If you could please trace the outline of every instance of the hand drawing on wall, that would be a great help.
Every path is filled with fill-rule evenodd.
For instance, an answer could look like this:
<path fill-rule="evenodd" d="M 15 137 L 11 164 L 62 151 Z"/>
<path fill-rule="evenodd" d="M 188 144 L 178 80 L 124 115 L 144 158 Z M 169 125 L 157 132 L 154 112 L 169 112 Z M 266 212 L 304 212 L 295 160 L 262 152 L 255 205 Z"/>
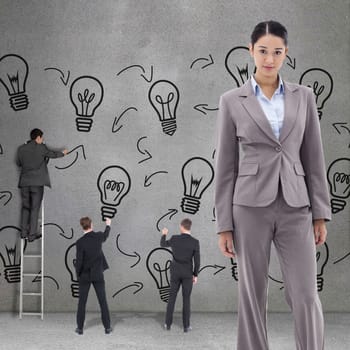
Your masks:
<path fill-rule="evenodd" d="M 133 291 L 133 295 L 134 295 L 140 292 L 143 288 L 143 283 L 141 282 L 133 282 L 133 283 L 124 287 L 120 289 L 111 296 L 114 298 L 123 291 L 128 289 L 132 287 L 136 287 L 137 288 Z"/>
<path fill-rule="evenodd" d="M 19 283 L 20 281 L 21 258 L 20 245 L 20 238 L 19 238 L 21 230 L 17 227 L 8 225 L 10 226 L 5 226 L 0 229 L 1 244 L 0 249 L 0 257 L 2 261 L 4 270 L 4 274 L 5 280 L 9 283 Z M 26 249 L 27 243 L 27 239 L 24 242 L 24 250 Z"/>
<path fill-rule="evenodd" d="M 227 70 L 234 80 L 237 86 L 238 87 L 242 86 L 249 78 L 253 74 L 255 70 L 255 66 L 250 57 L 249 48 L 244 46 L 238 46 L 231 49 L 226 56 L 225 61 L 225 66 Z"/>
<path fill-rule="evenodd" d="M 5 206 L 9 203 L 12 198 L 12 193 L 9 191 L 0 191 L 0 204 L 2 203 L 3 206 Z"/>
<path fill-rule="evenodd" d="M 144 137 L 140 137 L 137 141 L 137 149 L 139 153 L 145 156 L 143 159 L 138 162 L 138 164 L 140 164 L 151 159 L 152 157 L 151 153 L 146 149 L 144 149 L 141 145 L 141 141 L 148 138 L 146 137 L 148 136 L 142 136 Z"/>
<path fill-rule="evenodd" d="M 135 251 L 131 254 L 129 254 L 125 252 L 120 248 L 120 244 L 119 242 L 121 234 L 118 234 L 116 238 L 116 246 L 118 251 L 125 256 L 133 258 L 136 258 L 136 262 L 129 267 L 132 268 L 136 266 L 140 262 L 141 258 L 141 256 Z"/>
<path fill-rule="evenodd" d="M 186 161 L 182 168 L 182 177 L 184 188 L 184 196 L 182 200 L 181 207 L 182 211 L 186 213 L 192 214 L 196 214 L 198 212 L 200 205 L 200 201 L 204 192 L 209 186 L 212 182 L 214 177 L 214 171 L 213 167 L 206 159 L 199 157 L 194 157 Z"/>
<path fill-rule="evenodd" d="M 152 106 L 156 112 L 161 123 L 162 127 L 164 133 L 170 136 L 174 135 L 177 128 L 176 119 L 177 115 L 176 114 L 180 95 L 179 90 L 175 84 L 167 80 L 158 80 L 150 87 L 148 95 L 149 100 Z"/>
<path fill-rule="evenodd" d="M 330 192 L 333 197 L 331 200 L 332 213 L 337 213 L 341 211 L 345 208 L 346 203 L 346 199 L 350 196 L 350 158 L 340 158 L 333 161 L 330 165 L 327 172 L 327 177 L 330 187 Z"/>
<path fill-rule="evenodd" d="M 77 280 L 75 267 L 76 261 L 76 248 L 75 250 L 76 243 L 72 243 L 67 249 L 65 255 L 65 265 L 70 277 L 71 285 L 71 293 L 73 298 L 78 298 L 79 296 L 79 287 L 78 280 Z"/>
<path fill-rule="evenodd" d="M 118 116 L 116 116 L 113 123 L 112 128 L 112 133 L 117 133 L 123 126 L 123 124 L 120 125 L 121 119 L 126 113 L 132 110 L 137 111 L 139 110 L 135 107 L 130 107 L 126 109 L 117 117 Z"/>
<path fill-rule="evenodd" d="M 26 92 L 26 83 L 28 75 L 28 63 L 21 56 L 14 54 L 9 54 L 0 58 L 0 81 L 4 86 L 10 98 L 10 105 L 14 111 L 18 111 L 22 110 L 27 109 L 29 103 L 28 98 Z"/>
<path fill-rule="evenodd" d="M 316 100 L 317 107 L 318 111 L 319 119 L 321 119 L 323 112 L 324 105 L 331 95 L 333 90 L 333 80 L 330 74 L 325 70 L 321 68 L 312 68 L 305 71 L 300 77 L 299 84 L 301 84 L 309 87 L 313 90 Z"/>
<path fill-rule="evenodd" d="M 317 247 L 316 257 L 317 265 L 317 287 L 319 292 L 323 290 L 324 284 L 324 279 L 323 275 L 324 273 L 324 269 L 328 261 L 329 257 L 329 249 L 327 244 L 326 242 L 322 245 Z"/>
<path fill-rule="evenodd" d="M 100 194 L 101 202 L 104 204 L 101 208 L 102 219 L 103 221 L 107 218 L 113 218 L 117 211 L 117 206 L 119 206 L 123 198 L 127 195 L 130 190 L 131 184 L 131 179 L 128 173 L 125 169 L 121 167 L 116 165 L 111 165 L 102 170 L 97 179 L 97 184 Z"/>
<path fill-rule="evenodd" d="M 66 78 L 65 75 L 63 71 L 57 68 L 53 67 L 47 67 L 49 68 L 44 68 L 44 71 L 55 70 L 53 71 L 58 71 L 60 74 L 60 79 L 62 83 L 66 86 L 67 86 L 70 76 L 70 72 L 68 69 L 67 74 Z"/>
<path fill-rule="evenodd" d="M 213 64 L 214 64 L 214 62 L 213 58 L 211 54 L 209 54 L 209 58 L 203 57 L 198 58 L 193 61 L 190 66 L 190 70 L 191 69 L 195 66 L 194 65 L 200 66 L 201 69 L 204 69 L 208 67 Z M 205 61 L 203 63 L 205 64 L 201 65 L 200 63 L 201 61 Z"/>
<path fill-rule="evenodd" d="M 77 117 L 76 122 L 77 130 L 81 132 L 90 132 L 93 122 L 92 118 L 96 110 L 102 102 L 104 94 L 104 90 L 101 82 L 96 78 L 92 76 L 81 76 L 76 79 L 72 82 L 70 89 L 70 97 L 71 101 L 75 108 L 75 112 Z"/>
<path fill-rule="evenodd" d="M 160 224 L 163 219 L 167 217 L 168 217 L 169 220 L 171 220 L 173 216 L 177 214 L 178 212 L 178 210 L 176 209 L 168 209 L 168 212 L 161 216 L 158 220 L 156 224 L 157 231 L 159 232 L 161 231 Z"/>
<path fill-rule="evenodd" d="M 67 154 L 62 160 L 64 159 L 64 161 L 65 165 L 59 166 L 55 165 L 55 168 L 59 170 L 63 170 L 67 169 L 71 167 L 76 163 L 79 158 L 80 153 L 82 158 L 85 160 L 86 160 L 85 150 L 84 145 L 78 145 L 70 151 Z M 60 163 L 60 159 L 56 160 Z"/>
<path fill-rule="evenodd" d="M 167 303 L 169 299 L 170 293 L 170 268 L 173 255 L 171 251 L 167 249 L 163 248 L 154 248 L 149 254 L 146 261 L 146 266 L 148 271 L 155 282 L 161 299 L 162 301 Z"/>
<path fill-rule="evenodd" d="M 117 73 L 117 77 L 118 76 L 122 73 L 130 69 L 132 69 L 137 68 L 137 69 L 142 71 L 142 73 L 140 73 L 141 77 L 147 82 L 149 83 L 152 81 L 153 77 L 153 65 L 150 66 L 150 76 L 151 77 L 147 78 L 146 73 L 146 71 L 144 67 L 140 65 L 132 65 L 127 67 L 126 67 L 122 69 L 122 70 Z"/>

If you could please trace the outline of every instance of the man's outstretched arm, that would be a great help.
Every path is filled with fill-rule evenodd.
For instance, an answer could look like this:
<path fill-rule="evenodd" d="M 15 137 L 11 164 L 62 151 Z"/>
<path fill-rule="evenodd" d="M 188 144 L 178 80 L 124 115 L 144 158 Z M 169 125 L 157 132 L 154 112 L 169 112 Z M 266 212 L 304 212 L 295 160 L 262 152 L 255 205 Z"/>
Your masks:
<path fill-rule="evenodd" d="M 171 238 L 170 240 L 166 240 L 166 237 L 168 233 L 169 232 L 167 228 L 163 228 L 162 230 L 162 234 L 160 242 L 161 247 L 170 247 L 171 245 Z"/>

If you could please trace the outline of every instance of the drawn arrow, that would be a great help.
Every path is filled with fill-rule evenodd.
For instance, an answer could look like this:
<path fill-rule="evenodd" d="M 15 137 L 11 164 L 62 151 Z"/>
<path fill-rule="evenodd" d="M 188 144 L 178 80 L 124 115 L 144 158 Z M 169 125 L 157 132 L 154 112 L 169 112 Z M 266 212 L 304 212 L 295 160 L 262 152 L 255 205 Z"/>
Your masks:
<path fill-rule="evenodd" d="M 69 168 L 75 164 L 79 157 L 79 151 L 81 150 L 84 160 L 86 160 L 84 145 L 79 145 L 77 146 L 69 152 L 67 154 L 64 158 L 71 154 L 74 154 L 74 157 L 72 161 L 67 165 L 62 167 L 56 166 L 54 167 L 59 170 L 64 170 Z M 71 158 L 73 157 L 68 157 Z"/>
<path fill-rule="evenodd" d="M 350 252 L 348 253 L 342 257 L 340 258 L 333 262 L 335 263 L 332 264 L 336 264 L 340 262 L 348 257 L 350 257 Z"/>
<path fill-rule="evenodd" d="M 350 127 L 349 129 L 346 125 L 349 123 L 345 122 L 340 122 L 336 123 L 332 123 L 333 127 L 334 127 L 338 134 L 341 134 L 342 132 L 341 128 L 345 129 L 349 134 L 350 132 Z"/>
<path fill-rule="evenodd" d="M 288 59 L 287 65 L 290 66 L 294 71 L 296 67 L 296 58 L 292 59 L 291 57 L 287 55 L 287 59 Z"/>
<path fill-rule="evenodd" d="M 57 290 L 59 290 L 60 287 L 59 284 L 56 279 L 51 276 L 47 275 L 44 275 L 44 278 L 52 280 L 56 285 Z M 37 276 L 32 280 L 32 283 L 39 282 L 41 282 L 41 275 L 40 277 L 41 271 L 39 271 Z"/>
<path fill-rule="evenodd" d="M 195 105 L 193 108 L 198 111 L 204 114 L 205 115 L 207 115 L 207 111 L 216 111 L 220 108 L 215 107 L 217 108 L 210 108 L 209 109 L 208 104 L 197 104 L 199 105 Z"/>
<path fill-rule="evenodd" d="M 269 275 L 267 276 L 273 281 L 279 284 L 283 284 L 282 285 L 280 288 L 281 291 L 284 287 L 284 282 L 276 279 Z"/>
<path fill-rule="evenodd" d="M 209 59 L 207 58 L 198 58 L 193 61 L 190 66 L 190 69 L 192 69 L 195 63 L 202 61 L 205 61 L 210 63 L 205 64 L 200 68 L 203 69 L 213 64 L 214 64 L 214 62 L 213 58 L 211 54 L 209 54 Z"/>
<path fill-rule="evenodd" d="M 151 159 L 152 157 L 152 156 L 149 151 L 145 149 L 143 150 L 141 150 L 140 145 L 140 143 L 142 140 L 147 138 L 147 136 L 142 136 L 144 137 L 139 138 L 137 142 L 137 148 L 138 152 L 142 154 L 142 155 L 146 155 L 146 157 L 137 163 L 140 164 Z"/>
<path fill-rule="evenodd" d="M 168 209 L 168 212 L 161 217 L 157 222 L 156 225 L 156 229 L 157 227 L 158 232 L 160 232 L 160 228 L 159 225 L 162 220 L 166 217 L 169 216 L 169 220 L 171 220 L 173 216 L 177 214 L 178 212 L 178 210 L 176 209 Z"/>
<path fill-rule="evenodd" d="M 212 268 L 216 270 L 217 271 L 212 274 L 215 275 L 219 273 L 225 269 L 227 267 L 223 266 L 221 266 L 216 264 L 214 265 L 207 265 L 203 267 L 199 270 L 199 273 L 205 269 Z"/>
<path fill-rule="evenodd" d="M 137 288 L 133 293 L 134 295 L 141 291 L 143 288 L 143 283 L 141 282 L 133 282 L 133 283 L 122 288 L 115 293 L 114 293 L 112 297 L 114 298 L 115 297 L 120 293 L 125 290 L 131 287 L 135 287 Z"/>
<path fill-rule="evenodd" d="M 139 69 L 143 72 L 140 74 L 143 79 L 145 79 L 146 82 L 150 83 L 152 81 L 153 77 L 153 65 L 150 66 L 150 77 L 149 79 L 145 76 L 146 72 L 143 66 L 139 65 L 133 65 L 126 67 L 119 72 L 117 73 L 117 77 L 118 76 L 125 71 L 130 69 L 135 68 Z"/>
<path fill-rule="evenodd" d="M 212 210 L 213 215 L 212 222 L 215 222 L 216 220 L 216 210 L 214 206 L 213 208 L 213 212 Z"/>
<path fill-rule="evenodd" d="M 5 200 L 3 204 L 3 206 L 5 206 L 9 203 L 12 198 L 12 193 L 9 191 L 0 191 L 0 203 L 5 197 Z"/>
<path fill-rule="evenodd" d="M 148 187 L 153 183 L 151 182 L 150 181 L 150 180 L 154 175 L 159 174 L 168 174 L 168 172 L 166 171 L 159 171 L 155 172 L 148 176 L 146 174 L 144 182 L 144 187 Z"/>
<path fill-rule="evenodd" d="M 133 254 L 128 254 L 123 251 L 120 247 L 119 244 L 119 240 L 120 234 L 118 234 L 116 238 L 116 245 L 118 250 L 124 255 L 128 257 L 138 258 L 136 259 L 138 259 L 136 263 L 130 266 L 130 268 L 132 268 L 136 266 L 140 261 L 141 259 L 140 255 L 136 252 L 134 250 Z"/>
<path fill-rule="evenodd" d="M 130 107 L 126 109 L 119 115 L 119 117 L 116 116 L 113 123 L 112 128 L 112 133 L 115 133 L 119 131 L 123 126 L 124 125 L 118 125 L 120 121 L 124 114 L 130 110 L 134 110 L 137 111 L 139 110 L 135 107 Z"/>
<path fill-rule="evenodd" d="M 64 72 L 57 68 L 51 67 L 43 69 L 46 71 L 50 70 L 54 70 L 59 72 L 61 76 L 60 75 L 60 79 L 65 86 L 67 86 L 70 76 L 70 72 L 68 69 L 67 73 L 67 77 L 65 79 L 65 75 Z"/>
<path fill-rule="evenodd" d="M 53 226 L 59 229 L 59 235 L 63 237 L 64 238 L 69 240 L 73 238 L 74 235 L 74 231 L 72 227 L 71 229 L 71 235 L 69 236 L 65 235 L 65 231 L 62 228 L 62 227 L 55 223 L 45 223 L 44 226 Z"/>

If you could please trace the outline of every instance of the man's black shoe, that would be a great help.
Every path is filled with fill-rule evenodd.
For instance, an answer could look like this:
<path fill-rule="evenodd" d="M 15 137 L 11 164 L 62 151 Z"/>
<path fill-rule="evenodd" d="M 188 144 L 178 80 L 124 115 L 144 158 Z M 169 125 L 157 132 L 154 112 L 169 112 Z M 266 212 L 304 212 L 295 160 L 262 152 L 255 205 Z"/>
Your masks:
<path fill-rule="evenodd" d="M 41 233 L 37 233 L 39 234 L 32 235 L 28 235 L 28 240 L 29 242 L 33 242 L 34 240 L 39 239 L 42 237 Z"/>
<path fill-rule="evenodd" d="M 109 329 L 105 329 L 105 334 L 108 334 L 112 333 L 113 329 L 111 328 L 107 328 Z"/>
<path fill-rule="evenodd" d="M 75 334 L 76 333 L 79 335 L 83 335 L 83 329 L 76 328 L 75 330 Z"/>

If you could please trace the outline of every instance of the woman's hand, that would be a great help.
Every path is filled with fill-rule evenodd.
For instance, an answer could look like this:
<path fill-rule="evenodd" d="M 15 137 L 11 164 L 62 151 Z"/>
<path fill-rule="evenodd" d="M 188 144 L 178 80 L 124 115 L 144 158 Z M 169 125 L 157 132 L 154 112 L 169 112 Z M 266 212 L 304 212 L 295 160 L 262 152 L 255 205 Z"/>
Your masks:
<path fill-rule="evenodd" d="M 233 241 L 233 232 L 231 231 L 227 231 L 225 232 L 221 232 L 219 235 L 219 243 L 218 241 L 219 247 L 223 255 L 230 258 L 234 258 L 235 257 Z"/>
<path fill-rule="evenodd" d="M 322 244 L 325 243 L 327 234 L 327 230 L 326 226 L 325 221 L 324 219 L 316 219 L 318 220 L 314 220 L 313 225 L 314 230 L 315 242 L 317 246 Z"/>

